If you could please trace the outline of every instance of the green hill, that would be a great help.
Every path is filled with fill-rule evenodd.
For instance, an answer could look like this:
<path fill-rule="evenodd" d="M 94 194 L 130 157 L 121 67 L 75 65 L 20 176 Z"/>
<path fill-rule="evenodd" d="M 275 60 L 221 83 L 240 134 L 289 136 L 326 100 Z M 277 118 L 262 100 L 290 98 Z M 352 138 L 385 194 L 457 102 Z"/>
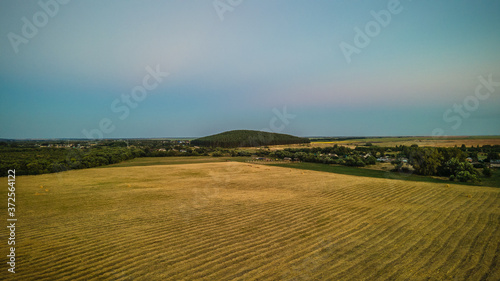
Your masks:
<path fill-rule="evenodd" d="M 306 143 L 310 143 L 309 139 L 285 134 L 273 133 L 249 130 L 234 130 L 196 139 L 190 142 L 192 145 L 199 146 L 222 147 L 226 148 L 239 147 L 250 147 L 270 145 L 291 144 Z"/>

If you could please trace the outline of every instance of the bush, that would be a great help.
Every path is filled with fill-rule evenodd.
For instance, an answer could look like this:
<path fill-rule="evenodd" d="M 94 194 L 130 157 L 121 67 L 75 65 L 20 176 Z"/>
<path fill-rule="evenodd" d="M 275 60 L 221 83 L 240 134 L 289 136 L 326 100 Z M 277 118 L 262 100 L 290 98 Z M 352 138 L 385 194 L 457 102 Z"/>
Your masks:
<path fill-rule="evenodd" d="M 478 182 L 479 180 L 476 173 L 472 173 L 468 171 L 461 171 L 457 173 L 456 178 L 461 182 L 467 182 L 469 181 L 474 182 Z"/>
<path fill-rule="evenodd" d="M 492 175 L 492 171 L 490 167 L 485 166 L 482 171 L 482 174 L 486 177 L 491 177 Z"/>
<path fill-rule="evenodd" d="M 475 168 L 483 168 L 486 166 L 482 163 L 474 163 L 473 166 Z"/>
<path fill-rule="evenodd" d="M 445 167 L 444 171 L 450 175 L 454 175 L 457 180 L 463 182 L 471 181 L 475 182 L 479 181 L 479 172 L 475 169 L 471 163 L 467 162 L 462 162 L 456 158 L 452 158 L 447 162 L 445 163 Z"/>
<path fill-rule="evenodd" d="M 372 156 L 369 156 L 365 161 L 367 165 L 375 165 L 376 163 L 376 158 Z"/>
<path fill-rule="evenodd" d="M 367 165 L 360 159 L 358 159 L 357 161 L 356 159 L 355 166 L 358 167 L 363 167 Z"/>
<path fill-rule="evenodd" d="M 212 157 L 219 157 L 223 156 L 222 152 L 218 151 L 216 151 L 212 153 Z"/>
<path fill-rule="evenodd" d="M 439 167 L 441 166 L 442 156 L 438 150 L 434 148 L 414 148 L 411 152 L 410 150 L 409 162 L 413 167 L 416 174 L 427 176 L 436 175 Z"/>

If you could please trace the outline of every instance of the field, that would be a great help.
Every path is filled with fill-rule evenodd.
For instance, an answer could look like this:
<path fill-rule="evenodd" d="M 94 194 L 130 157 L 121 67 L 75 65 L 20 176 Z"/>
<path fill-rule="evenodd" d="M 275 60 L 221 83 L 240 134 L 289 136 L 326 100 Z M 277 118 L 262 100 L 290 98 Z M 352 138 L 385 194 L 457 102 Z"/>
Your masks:
<path fill-rule="evenodd" d="M 320 163 L 310 163 L 306 162 L 296 163 L 287 163 L 273 164 L 272 161 L 269 165 L 281 167 L 326 172 L 332 173 L 374 178 L 393 179 L 408 181 L 426 182 L 442 184 L 449 184 L 450 182 L 448 178 L 444 177 L 440 177 L 422 176 L 411 173 L 407 173 L 389 172 L 389 170 L 393 168 L 393 165 L 386 163 L 378 163 L 374 165 L 361 168 L 338 165 L 327 165 Z M 482 177 L 480 182 L 476 183 L 475 185 L 480 186 L 495 187 L 500 188 L 500 169 L 493 169 L 492 177 Z M 467 185 L 474 185 L 474 183 L 468 182 L 454 182 L 454 184 Z"/>
<path fill-rule="evenodd" d="M 363 145 L 366 143 L 371 143 L 374 145 L 386 147 L 393 147 L 403 145 L 409 146 L 416 144 L 421 147 L 452 147 L 456 146 L 460 147 L 463 143 L 467 146 L 500 145 L 500 136 L 457 136 L 453 137 L 438 137 L 434 138 L 430 137 L 387 137 L 373 138 L 355 139 L 332 141 L 316 141 L 309 144 L 278 145 L 269 146 L 271 150 L 283 149 L 288 147 L 292 148 L 309 147 L 328 147 L 336 144 L 346 146 L 353 148 L 358 145 Z"/>
<path fill-rule="evenodd" d="M 16 178 L 17 208 L 16 276 L 7 273 L 5 262 L 1 276 L 18 280 L 500 280 L 500 189 L 495 188 L 365 177 L 266 165 L 260 165 L 216 159 L 192 158 L 192 162 L 171 158 L 137 159 L 110 167 L 81 170 L 35 176 L 20 176 Z M 2 231 L 0 240 L 7 241 L 6 231 Z M 1 252 L 5 260 L 7 249 L 6 242 Z M 7 192 L 2 192 L 0 200 L 6 201 Z"/>

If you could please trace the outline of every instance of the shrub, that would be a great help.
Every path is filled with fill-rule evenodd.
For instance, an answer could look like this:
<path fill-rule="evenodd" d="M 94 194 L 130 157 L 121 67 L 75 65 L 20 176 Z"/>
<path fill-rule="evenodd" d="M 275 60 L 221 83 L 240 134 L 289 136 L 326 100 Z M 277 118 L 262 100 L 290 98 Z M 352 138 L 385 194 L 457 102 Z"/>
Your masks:
<path fill-rule="evenodd" d="M 216 151 L 212 153 L 212 157 L 219 157 L 223 156 L 222 152 L 218 151 Z"/>
<path fill-rule="evenodd" d="M 485 166 L 482 171 L 482 174 L 486 177 L 491 177 L 492 175 L 492 171 L 490 167 L 486 166 Z"/>
<path fill-rule="evenodd" d="M 472 173 L 468 171 L 461 171 L 457 173 L 456 177 L 458 181 L 462 182 L 466 182 L 470 181 L 473 182 L 478 182 L 479 180 L 477 173 Z"/>

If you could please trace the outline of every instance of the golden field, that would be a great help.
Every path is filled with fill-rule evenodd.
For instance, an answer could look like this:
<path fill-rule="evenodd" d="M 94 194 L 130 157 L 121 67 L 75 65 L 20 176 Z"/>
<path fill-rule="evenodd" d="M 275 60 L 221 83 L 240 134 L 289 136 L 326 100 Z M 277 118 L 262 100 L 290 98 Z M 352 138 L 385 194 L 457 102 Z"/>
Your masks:
<path fill-rule="evenodd" d="M 273 145 L 268 147 L 272 150 L 280 150 L 285 148 L 322 147 L 330 147 L 336 144 L 340 146 L 346 146 L 351 148 L 368 143 L 383 147 L 392 147 L 404 145 L 406 146 L 410 146 L 415 144 L 421 147 L 453 147 L 455 146 L 460 147 L 463 143 L 468 147 L 472 146 L 495 145 L 500 145 L 500 136 L 477 137 L 457 136 L 455 137 L 386 137 L 378 138 L 356 139 L 333 141 L 324 141 L 312 142 L 308 144 Z"/>
<path fill-rule="evenodd" d="M 361 177 L 235 162 L 204 163 L 98 168 L 35 176 L 17 176 L 16 181 L 17 213 L 16 274 L 0 275 L 19 280 L 500 280 L 500 190 L 496 188 L 416 182 Z M 5 242 L 7 232 L 3 230 L 1 239 Z M 5 202 L 7 194 L 2 192 L 0 199 Z M 6 257 L 6 242 L 2 251 Z"/>

